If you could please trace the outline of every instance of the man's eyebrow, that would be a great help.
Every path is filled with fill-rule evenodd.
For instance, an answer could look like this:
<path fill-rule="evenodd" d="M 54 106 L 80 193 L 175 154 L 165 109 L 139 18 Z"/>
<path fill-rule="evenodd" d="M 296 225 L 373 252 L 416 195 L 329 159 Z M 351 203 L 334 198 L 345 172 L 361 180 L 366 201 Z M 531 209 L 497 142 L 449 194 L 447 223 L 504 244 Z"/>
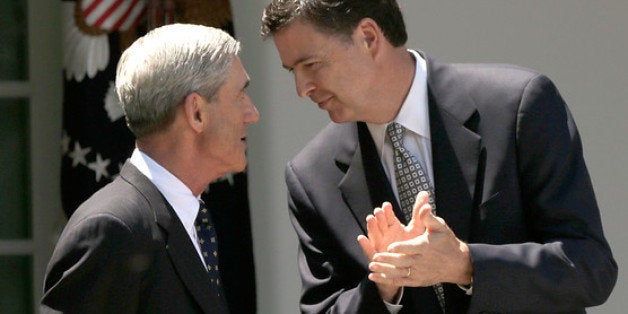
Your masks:
<path fill-rule="evenodd" d="M 282 64 L 282 67 L 287 70 L 291 72 L 294 68 L 296 66 L 301 63 L 303 63 L 314 57 L 310 55 L 306 55 L 308 56 L 304 56 L 298 59 L 294 62 L 292 67 L 285 64 Z"/>
<path fill-rule="evenodd" d="M 242 88 L 242 90 L 244 90 L 250 86 L 250 79 L 247 79 Z"/>

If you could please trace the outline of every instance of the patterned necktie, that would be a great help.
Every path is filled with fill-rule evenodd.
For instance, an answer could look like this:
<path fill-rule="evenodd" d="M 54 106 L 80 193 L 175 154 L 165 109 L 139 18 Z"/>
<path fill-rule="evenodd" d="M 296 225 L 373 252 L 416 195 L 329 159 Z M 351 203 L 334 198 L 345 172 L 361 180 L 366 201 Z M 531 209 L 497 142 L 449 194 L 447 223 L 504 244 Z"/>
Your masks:
<path fill-rule="evenodd" d="M 429 194 L 429 203 L 432 207 L 434 214 L 436 209 L 433 190 L 427 177 L 426 173 L 418 161 L 403 145 L 403 135 L 405 128 L 394 121 L 387 126 L 387 132 L 392 143 L 394 155 L 394 163 L 395 175 L 401 209 L 405 219 L 405 224 L 411 220 L 412 216 L 413 207 L 416 197 L 420 191 L 427 191 Z M 445 300 L 443 287 L 440 283 L 433 286 L 443 313 L 445 312 Z"/>
<path fill-rule="evenodd" d="M 221 295 L 222 291 L 220 278 L 218 258 L 218 249 L 217 234 L 212 222 L 210 213 L 202 200 L 200 200 L 200 206 L 198 214 L 195 221 L 195 225 L 199 243 L 204 260 L 207 267 L 207 271 L 210 277 L 210 281 L 216 289 L 219 295 Z"/>
<path fill-rule="evenodd" d="M 394 155 L 394 162 L 395 174 L 401 208 L 407 223 L 411 220 L 413 207 L 416 197 L 420 191 L 427 191 L 430 196 L 429 202 L 435 213 L 435 203 L 432 190 L 426 174 L 415 156 L 412 155 L 403 145 L 403 137 L 404 127 L 394 121 L 387 126 L 387 131 L 392 143 Z"/>

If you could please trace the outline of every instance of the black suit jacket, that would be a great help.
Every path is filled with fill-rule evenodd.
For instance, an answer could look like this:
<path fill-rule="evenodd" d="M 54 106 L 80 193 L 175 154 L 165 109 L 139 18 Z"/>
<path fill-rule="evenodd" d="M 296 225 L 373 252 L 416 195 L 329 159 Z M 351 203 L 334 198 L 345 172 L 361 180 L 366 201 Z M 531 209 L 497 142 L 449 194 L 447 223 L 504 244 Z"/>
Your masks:
<path fill-rule="evenodd" d="M 128 161 L 122 169 L 119 177 L 91 197 L 79 207 L 69 220 L 58 242 L 47 269 L 40 312 L 89 313 L 229 313 L 224 296 L 217 296 L 212 287 L 206 271 L 190 239 L 172 208 L 152 183 L 132 165 Z"/>
<path fill-rule="evenodd" d="M 537 72 L 509 65 L 458 65 L 442 63 L 425 55 L 428 66 L 429 109 L 436 199 L 438 211 L 459 238 L 469 243 L 474 270 L 473 296 L 469 297 L 455 285 L 445 284 L 447 313 L 482 312 L 583 312 L 585 307 L 602 303 L 607 299 L 616 281 L 617 267 L 602 231 L 599 212 L 582 153 L 581 143 L 573 120 L 563 100 L 550 80 Z M 291 219 L 300 241 L 299 266 L 303 287 L 301 311 L 311 313 L 386 313 L 385 307 L 378 295 L 375 285 L 367 279 L 367 261 L 356 240 L 357 235 L 366 233 L 365 217 L 384 201 L 392 202 L 398 214 L 399 209 L 366 125 L 362 123 L 331 124 L 323 130 L 287 165 L 286 172 Z M 433 290 L 428 288 L 406 288 L 402 302 L 405 313 L 439 313 Z"/>

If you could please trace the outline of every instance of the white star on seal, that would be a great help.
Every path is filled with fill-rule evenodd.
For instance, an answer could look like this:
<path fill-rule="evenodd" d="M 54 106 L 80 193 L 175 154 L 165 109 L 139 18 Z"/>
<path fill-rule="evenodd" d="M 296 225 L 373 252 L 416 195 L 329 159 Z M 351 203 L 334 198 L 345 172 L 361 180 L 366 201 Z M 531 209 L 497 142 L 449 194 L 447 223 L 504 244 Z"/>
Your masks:
<path fill-rule="evenodd" d="M 86 165 L 87 163 L 85 156 L 91 151 L 91 148 L 87 147 L 88 148 L 81 148 L 80 143 L 76 142 L 75 141 L 74 150 L 67 155 L 71 158 L 72 158 L 72 167 L 76 167 L 79 164 Z"/>
<path fill-rule="evenodd" d="M 100 155 L 101 154 L 97 154 L 96 161 L 89 164 L 88 163 L 88 168 L 92 169 L 95 172 L 96 176 L 96 181 L 98 182 L 100 181 L 102 177 L 108 178 L 109 176 L 108 172 L 106 168 L 110 164 L 110 160 L 108 159 L 103 160 Z"/>

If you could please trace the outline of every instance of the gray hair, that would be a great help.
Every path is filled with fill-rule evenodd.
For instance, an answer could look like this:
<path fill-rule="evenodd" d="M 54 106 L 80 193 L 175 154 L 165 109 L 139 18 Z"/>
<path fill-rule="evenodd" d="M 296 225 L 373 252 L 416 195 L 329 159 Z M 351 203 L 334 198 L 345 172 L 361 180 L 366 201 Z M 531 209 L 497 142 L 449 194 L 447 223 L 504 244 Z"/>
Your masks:
<path fill-rule="evenodd" d="M 195 92 L 211 101 L 227 79 L 229 68 L 240 51 L 240 43 L 227 33 L 217 28 L 188 24 L 170 24 L 153 30 L 137 40 L 123 53 L 117 66 L 116 91 L 125 113 L 127 125 L 137 138 L 151 134 L 170 125 L 174 119 L 176 109 L 190 93 Z"/>

